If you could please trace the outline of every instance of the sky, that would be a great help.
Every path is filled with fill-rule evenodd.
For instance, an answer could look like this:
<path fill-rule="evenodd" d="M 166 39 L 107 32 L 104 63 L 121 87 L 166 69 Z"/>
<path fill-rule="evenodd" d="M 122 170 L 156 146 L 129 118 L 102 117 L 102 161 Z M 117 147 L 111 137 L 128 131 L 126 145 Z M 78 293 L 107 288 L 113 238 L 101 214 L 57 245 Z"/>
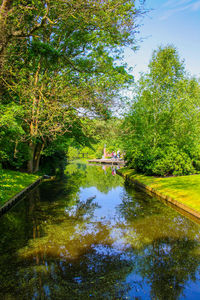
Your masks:
<path fill-rule="evenodd" d="M 137 38 L 141 38 L 144 40 L 139 43 L 140 48 L 135 54 L 130 50 L 126 50 L 125 55 L 125 60 L 129 67 L 133 67 L 133 74 L 136 81 L 139 77 L 140 72 L 146 72 L 148 69 L 148 64 L 151 58 L 153 50 L 157 49 L 160 46 L 173 45 L 177 48 L 180 58 L 185 60 L 185 69 L 192 75 L 200 77 L 200 0 L 146 0 L 145 8 L 151 9 L 151 11 L 146 14 L 141 21 L 140 33 L 138 34 Z"/>

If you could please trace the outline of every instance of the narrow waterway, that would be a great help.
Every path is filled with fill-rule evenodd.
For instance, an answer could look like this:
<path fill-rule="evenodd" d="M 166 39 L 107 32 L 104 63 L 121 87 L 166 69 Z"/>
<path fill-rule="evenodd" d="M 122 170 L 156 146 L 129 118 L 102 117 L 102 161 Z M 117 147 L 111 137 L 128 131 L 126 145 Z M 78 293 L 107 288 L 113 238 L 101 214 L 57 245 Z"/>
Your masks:
<path fill-rule="evenodd" d="M 200 299 L 200 226 L 181 215 L 155 198 L 150 197 L 144 192 L 137 190 L 132 186 L 127 186 L 111 167 L 93 166 L 80 163 L 67 166 L 63 180 L 52 182 L 44 182 L 8 213 L 0 219 L 0 299 L 4 300 L 20 299 L 62 299 L 154 299 Z"/>

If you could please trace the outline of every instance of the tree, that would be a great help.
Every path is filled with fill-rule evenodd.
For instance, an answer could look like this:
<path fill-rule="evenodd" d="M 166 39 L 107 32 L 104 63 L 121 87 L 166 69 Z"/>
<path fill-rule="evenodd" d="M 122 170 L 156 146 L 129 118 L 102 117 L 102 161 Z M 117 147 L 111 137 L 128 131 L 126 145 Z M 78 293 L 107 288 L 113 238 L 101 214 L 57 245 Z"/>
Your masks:
<path fill-rule="evenodd" d="M 1 64 L 2 70 L 0 75 L 1 79 L 0 93 L 1 101 L 5 107 L 9 107 L 12 102 L 19 106 L 20 124 L 24 131 L 20 141 L 29 145 L 29 151 L 28 172 L 34 172 L 38 170 L 41 152 L 49 142 L 53 141 L 60 135 L 72 135 L 75 127 L 83 128 L 83 123 L 79 116 L 84 114 L 109 116 L 109 108 L 112 104 L 112 100 L 116 97 L 120 89 L 132 81 L 132 77 L 128 74 L 124 65 L 118 66 L 115 61 L 121 60 L 123 47 L 130 45 L 135 48 L 135 35 L 137 27 L 136 18 L 140 13 L 136 8 L 134 1 L 129 0 L 99 1 L 90 1 L 86 3 L 82 0 L 56 1 L 22 1 L 19 6 L 16 0 L 5 0 L 1 2 L 0 19 L 0 28 L 1 34 L 0 38 Z M 19 118 L 18 112 L 15 118 Z"/>
<path fill-rule="evenodd" d="M 124 128 L 125 133 L 124 138 L 126 144 L 127 156 L 129 160 L 130 166 L 135 168 L 139 171 L 149 174 L 154 174 L 163 175 L 172 174 L 176 175 L 187 174 L 195 172 L 193 165 L 194 161 L 199 159 L 200 152 L 199 145 L 199 120 L 200 88 L 199 83 L 195 78 L 191 78 L 185 73 L 183 61 L 180 60 L 176 49 L 172 46 L 168 46 L 163 48 L 161 47 L 153 53 L 152 59 L 149 65 L 149 72 L 142 75 L 135 93 L 136 94 L 133 105 L 129 114 L 125 119 Z"/>

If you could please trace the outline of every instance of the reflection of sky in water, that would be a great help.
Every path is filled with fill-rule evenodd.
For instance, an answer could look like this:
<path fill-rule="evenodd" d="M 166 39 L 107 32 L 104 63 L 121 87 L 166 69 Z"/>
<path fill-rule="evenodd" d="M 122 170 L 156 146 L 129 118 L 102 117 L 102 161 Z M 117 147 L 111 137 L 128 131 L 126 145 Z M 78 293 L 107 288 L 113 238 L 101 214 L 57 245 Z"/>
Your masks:
<path fill-rule="evenodd" d="M 99 221 L 106 224 L 111 228 L 110 235 L 111 239 L 114 241 L 111 248 L 100 244 L 93 247 L 97 254 L 106 255 L 112 257 L 119 255 L 122 260 L 130 261 L 130 265 L 135 261 L 137 265 L 138 257 L 134 255 L 134 251 L 130 253 L 130 245 L 124 239 L 124 234 L 131 236 L 133 240 L 137 237 L 133 224 L 133 229 L 130 233 L 130 228 L 120 228 L 120 224 L 127 225 L 127 220 L 121 213 L 119 206 L 121 206 L 123 198 L 130 197 L 124 188 L 119 186 L 110 190 L 107 194 L 101 192 L 95 187 L 93 186 L 88 188 L 82 188 L 81 186 L 79 193 L 80 201 L 85 201 L 92 196 L 96 196 L 93 201 L 99 205 L 94 211 L 94 213 L 91 222 Z M 126 276 L 125 284 L 128 288 L 126 294 L 128 299 L 148 299 L 152 298 L 151 293 L 151 286 L 146 278 L 134 269 L 131 273 Z M 178 299 L 199 299 L 200 289 L 199 285 L 187 278 L 182 288 L 184 292 L 179 294 Z M 171 231 L 176 230 L 174 226 L 176 223 L 177 229 L 181 227 L 183 232 L 188 236 L 188 228 L 185 223 L 185 219 L 181 216 L 180 217 L 175 212 L 173 217 L 168 217 L 172 225 Z M 170 259 L 173 251 L 174 244 L 167 243 L 163 242 L 160 250 L 161 260 Z M 151 252 L 147 247 L 143 252 L 139 260 L 144 261 L 142 260 L 152 256 Z M 140 209 L 142 210 L 141 203 L 137 203 L 137 198 L 134 206 L 136 210 Z M 180 267 L 177 262 L 174 262 L 175 266 L 174 271 L 176 273 Z M 169 286 L 169 290 L 175 288 L 172 284 L 166 282 Z M 196 279 L 199 283 L 199 275 L 196 269 Z M 169 294 L 169 300 L 171 296 L 176 298 L 175 294 Z M 199 232 L 196 235 L 197 241 L 199 238 Z M 166 296 L 166 292 L 162 293 Z M 89 230 L 89 225 L 86 229 Z M 160 267 L 162 273 L 162 267 Z M 162 274 L 159 275 L 162 278 Z M 162 279 L 161 283 L 162 286 Z"/>
<path fill-rule="evenodd" d="M 101 192 L 95 187 L 84 188 L 80 188 L 80 200 L 82 201 L 86 201 L 89 197 L 93 196 L 97 196 L 96 197 L 93 201 L 93 203 L 97 203 L 99 207 L 95 209 L 94 213 L 94 217 L 93 220 L 98 221 L 102 221 L 102 218 L 103 219 L 110 222 L 110 224 L 115 225 L 113 224 L 119 221 L 119 217 L 121 222 L 122 221 L 122 217 L 118 215 L 117 210 L 118 205 L 120 205 L 122 201 L 121 196 L 124 190 L 124 188 L 119 186 L 115 188 L 113 188 L 106 194 Z M 124 218 L 123 219 L 125 222 Z"/>
<path fill-rule="evenodd" d="M 134 273 L 129 274 L 126 279 L 126 283 L 130 285 L 131 287 L 131 289 L 128 294 L 129 299 L 150 299 L 150 295 L 151 289 L 147 281 L 141 276 L 132 272 Z"/>
<path fill-rule="evenodd" d="M 200 299 L 200 286 L 199 281 L 195 282 L 191 280 L 189 281 L 185 284 L 184 296 L 179 299 L 182 299 L 196 300 Z"/>
<path fill-rule="evenodd" d="M 28 299 L 89 299 L 92 295 L 92 299 L 157 299 L 161 300 L 198 299 L 200 294 L 199 275 L 200 267 L 199 226 L 185 218 L 155 199 L 133 188 L 121 186 L 122 179 L 116 175 L 112 177 L 111 170 L 107 167 L 88 167 L 79 164 L 79 174 L 74 164 L 70 177 L 57 186 L 53 183 L 39 186 L 38 195 L 19 203 L 18 208 L 13 210 L 4 223 L 0 223 L 0 231 L 3 237 L 0 249 L 0 278 L 5 284 L 4 291 L 10 291 L 7 299 L 16 299 L 10 295 L 15 291 L 16 296 L 19 287 L 21 300 L 24 294 L 29 295 Z M 17 235 L 19 241 L 13 245 Z M 52 192 L 51 202 L 48 198 Z M 13 254 L 13 260 L 11 264 L 10 258 Z M 72 193 L 69 186 L 73 186 Z M 15 253 L 19 254 L 16 260 Z M 24 239 L 20 240 L 24 233 Z"/>

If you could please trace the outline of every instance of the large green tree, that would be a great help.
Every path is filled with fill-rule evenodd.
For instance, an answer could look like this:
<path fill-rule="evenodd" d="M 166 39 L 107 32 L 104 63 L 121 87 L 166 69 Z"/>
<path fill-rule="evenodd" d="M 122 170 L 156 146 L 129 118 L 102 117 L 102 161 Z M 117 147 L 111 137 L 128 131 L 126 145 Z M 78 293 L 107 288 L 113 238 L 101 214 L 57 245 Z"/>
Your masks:
<path fill-rule="evenodd" d="M 154 51 L 149 67 L 149 72 L 142 75 L 136 88 L 134 102 L 124 124 L 124 138 L 126 151 L 130 166 L 148 174 L 156 174 L 160 175 L 175 174 L 186 174 L 194 172 L 194 161 L 198 160 L 200 155 L 199 141 L 199 116 L 200 94 L 200 88 L 198 80 L 189 77 L 185 71 L 183 62 L 180 59 L 176 49 L 172 46 L 167 46 Z"/>
<path fill-rule="evenodd" d="M 86 1 L 81 0 L 33 1 L 2 0 L 0 4 L 0 46 L 1 56 L 0 60 L 1 70 L 0 100 L 5 109 L 15 105 L 19 107 L 15 116 L 19 126 L 23 131 L 20 142 L 29 146 L 28 172 L 34 172 L 38 170 L 41 152 L 47 144 L 56 139 L 60 134 L 68 137 L 75 136 L 78 140 L 82 131 L 85 136 L 84 128 L 82 119 L 84 115 L 90 116 L 101 115 L 108 118 L 113 99 L 118 95 L 120 89 L 131 82 L 132 78 L 127 72 L 124 64 L 119 62 L 122 58 L 123 47 L 128 46 L 135 48 L 135 36 L 137 29 L 136 17 L 142 12 L 135 5 L 135 1 L 129 0 L 110 0 Z M 19 138 L 13 139 L 13 150 L 19 143 Z"/>

